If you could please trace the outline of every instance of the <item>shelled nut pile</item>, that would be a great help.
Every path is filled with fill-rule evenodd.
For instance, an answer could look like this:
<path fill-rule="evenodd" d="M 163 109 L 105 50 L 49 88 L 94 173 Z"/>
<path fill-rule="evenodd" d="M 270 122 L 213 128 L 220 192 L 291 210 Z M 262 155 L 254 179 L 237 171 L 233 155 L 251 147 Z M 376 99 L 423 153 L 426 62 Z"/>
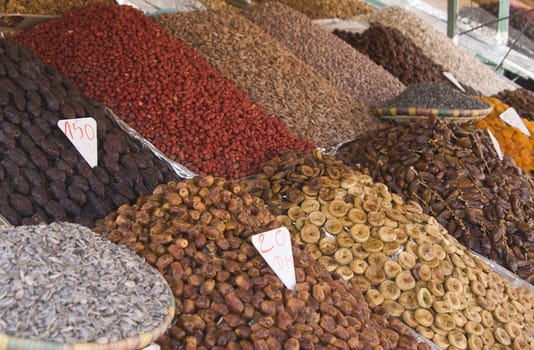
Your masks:
<path fill-rule="evenodd" d="M 102 218 L 120 205 L 131 202 L 141 195 L 149 194 L 161 182 L 179 179 L 165 162 L 155 157 L 151 151 L 133 139 L 115 124 L 102 105 L 94 102 L 79 93 L 68 80 L 51 67 L 38 60 L 30 51 L 13 42 L 0 40 L 0 49 L 0 140 L 0 213 L 14 225 L 56 221 L 70 221 L 89 226 L 98 218 Z M 58 120 L 91 117 L 97 121 L 98 165 L 92 169 L 57 126 Z"/>
<path fill-rule="evenodd" d="M 373 11 L 373 8 L 365 2 L 360 0 L 276 0 L 301 12 L 302 12 L 312 19 L 323 18 L 349 18 L 356 15 L 369 13 Z"/>
<path fill-rule="evenodd" d="M 316 146 L 328 147 L 352 138 L 357 131 L 365 129 L 379 121 L 369 114 L 366 105 L 355 101 L 345 92 L 335 86 L 305 63 L 292 54 L 279 43 L 251 22 L 233 11 L 196 11 L 198 12 L 166 14 L 154 17 L 155 21 L 207 57 L 212 65 L 231 78 L 255 100 L 262 104 L 271 114 L 279 116 L 296 135 L 311 140 Z"/>
<path fill-rule="evenodd" d="M 148 263 L 158 268 L 170 285 L 175 296 L 177 317 L 167 336 L 159 340 L 164 349 L 182 347 L 186 349 L 200 348 L 209 349 L 314 349 L 334 347 L 340 349 L 361 349 L 379 346 L 384 349 L 428 349 L 427 345 L 419 342 L 402 323 L 381 312 L 371 312 L 361 293 L 353 289 L 342 280 L 336 280 L 306 252 L 293 247 L 294 262 L 297 284 L 294 292 L 287 289 L 251 244 L 250 236 L 280 226 L 260 199 L 243 190 L 238 183 L 208 176 L 158 186 L 152 195 L 143 197 L 133 206 L 123 206 L 103 220 L 97 223 L 96 231 L 106 234 L 111 241 L 126 245 L 145 258 Z"/>
<path fill-rule="evenodd" d="M 416 123 L 406 126 L 397 126 L 365 135 L 341 148 L 337 155 L 345 162 L 352 165 L 359 164 L 367 168 L 375 181 L 382 181 L 392 190 L 420 203 L 425 211 L 436 218 L 456 238 L 467 247 L 497 262 L 530 282 L 534 282 L 534 221 L 534 186 L 532 180 L 516 167 L 512 159 L 506 156 L 500 160 L 488 135 L 474 126 L 447 125 L 439 121 L 432 120 L 427 123 Z"/>
<path fill-rule="evenodd" d="M 429 58 L 408 38 L 403 35 L 399 30 L 373 22 L 365 32 L 361 33 L 354 33 L 345 31 L 335 30 L 334 33 L 360 52 L 370 58 L 400 80 L 403 84 L 408 85 L 424 82 L 432 82 L 445 84 L 454 87 L 454 85 L 447 79 L 442 74 L 445 70 L 442 66 L 434 62 Z M 475 95 L 479 94 L 473 89 L 468 86 L 464 87 L 469 94 Z"/>
<path fill-rule="evenodd" d="M 397 6 L 390 6 L 365 15 L 358 16 L 354 19 L 369 23 L 378 22 L 385 26 L 393 27 L 402 32 L 402 34 L 413 41 L 417 47 L 436 63 L 441 65 L 455 76 L 461 83 L 481 91 L 483 95 L 490 96 L 506 89 L 514 90 L 515 87 L 501 78 L 494 70 L 487 66 L 471 53 L 457 45 L 445 35 L 439 32 L 428 22 L 418 17 L 415 13 Z"/>
<path fill-rule="evenodd" d="M 534 121 L 534 92 L 531 91 L 524 88 L 520 88 L 515 90 L 505 90 L 500 92 L 495 96 L 501 100 L 506 104 L 515 109 L 522 118 L 525 118 L 531 121 Z"/>
<path fill-rule="evenodd" d="M 67 223 L 54 223 L 49 225 L 8 227 L 0 230 L 0 334 L 28 339 L 60 343 L 71 343 L 96 342 L 103 343 L 114 342 L 155 330 L 165 322 L 169 324 L 172 300 L 168 289 L 160 275 L 140 258 L 127 249 L 114 244 L 83 226 Z"/>
<path fill-rule="evenodd" d="M 530 134 L 530 136 L 527 135 L 520 129 L 510 125 L 501 119 L 500 115 L 510 107 L 497 98 L 480 98 L 493 105 L 494 109 L 487 117 L 477 122 L 476 126 L 483 130 L 490 130 L 497 140 L 501 148 L 502 152 L 513 158 L 517 166 L 521 168 L 525 174 L 534 177 L 534 139 L 531 135 L 534 135 L 534 121 L 530 121 L 526 119 L 522 118 L 521 119 Z"/>
<path fill-rule="evenodd" d="M 278 213 L 277 219 L 293 233 L 296 243 L 307 247 L 311 255 L 331 271 L 350 281 L 355 288 L 363 291 L 369 304 L 380 305 L 392 315 L 401 318 L 405 323 L 442 348 L 468 349 L 501 348 L 527 349 L 534 341 L 534 296 L 528 287 L 513 288 L 508 281 L 493 272 L 487 264 L 472 255 L 433 218 L 425 214 L 417 203 L 412 201 L 404 202 L 401 196 L 391 193 L 384 184 L 374 183 L 370 177 L 350 168 L 334 157 L 317 153 L 313 155 L 286 153 L 262 166 L 262 172 L 252 179 L 246 180 L 244 187 L 264 199 L 273 212 Z"/>
<path fill-rule="evenodd" d="M 394 77 L 382 68 L 338 38 L 312 23 L 310 19 L 297 11 L 275 1 L 267 1 L 241 13 L 281 43 L 293 53 L 328 79 L 337 86 L 350 94 L 354 99 L 363 101 L 372 106 L 378 106 L 401 92 L 406 87 Z"/>
<path fill-rule="evenodd" d="M 312 149 L 311 143 L 297 137 L 289 131 L 282 121 L 266 112 L 264 108 L 255 103 L 242 91 L 210 65 L 206 59 L 170 34 L 141 12 L 129 6 L 121 6 L 114 4 L 97 4 L 74 9 L 66 16 L 49 21 L 17 35 L 14 39 L 31 48 L 46 62 L 55 66 L 75 83 L 83 92 L 109 106 L 125 121 L 164 153 L 193 171 L 235 178 L 239 178 L 255 172 L 261 163 L 276 155 L 279 151 L 293 149 L 304 151 Z"/>

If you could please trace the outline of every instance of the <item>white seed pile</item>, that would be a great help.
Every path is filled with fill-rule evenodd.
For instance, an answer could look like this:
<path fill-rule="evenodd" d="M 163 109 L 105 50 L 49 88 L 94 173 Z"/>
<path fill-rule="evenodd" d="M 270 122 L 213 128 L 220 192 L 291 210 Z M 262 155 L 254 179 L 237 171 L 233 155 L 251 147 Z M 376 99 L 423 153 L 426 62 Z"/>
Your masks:
<path fill-rule="evenodd" d="M 126 248 L 114 244 L 83 226 L 67 223 L 56 223 L 48 225 L 12 227 L 0 230 L 0 333 L 22 338 L 62 343 L 91 342 L 105 343 L 151 331 L 162 323 L 168 313 L 167 308 L 170 304 L 169 293 L 159 273 L 138 256 Z"/>
<path fill-rule="evenodd" d="M 489 96 L 506 89 L 515 89 L 515 87 L 500 77 L 499 74 L 483 63 L 471 53 L 455 44 L 450 38 L 434 29 L 431 24 L 420 18 L 414 13 L 396 6 L 391 6 L 368 14 L 355 17 L 354 20 L 363 21 L 369 23 L 374 22 L 378 22 L 383 25 L 396 28 L 413 41 L 422 51 L 426 55 L 435 62 L 442 65 L 449 71 L 453 73 L 459 81 L 482 92 L 485 95 Z"/>

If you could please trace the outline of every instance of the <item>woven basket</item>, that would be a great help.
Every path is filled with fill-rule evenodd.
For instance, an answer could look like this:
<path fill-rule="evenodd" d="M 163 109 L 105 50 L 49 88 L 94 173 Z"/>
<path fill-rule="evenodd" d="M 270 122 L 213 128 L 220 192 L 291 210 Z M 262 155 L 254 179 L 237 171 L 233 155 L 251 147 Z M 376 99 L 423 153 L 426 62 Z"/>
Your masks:
<path fill-rule="evenodd" d="M 483 109 L 438 109 L 426 108 L 404 107 L 395 107 L 379 108 L 377 111 L 381 118 L 401 122 L 406 122 L 414 120 L 425 120 L 434 117 L 436 117 L 446 122 L 472 122 L 485 118 L 493 109 L 492 105 L 487 108 Z"/>

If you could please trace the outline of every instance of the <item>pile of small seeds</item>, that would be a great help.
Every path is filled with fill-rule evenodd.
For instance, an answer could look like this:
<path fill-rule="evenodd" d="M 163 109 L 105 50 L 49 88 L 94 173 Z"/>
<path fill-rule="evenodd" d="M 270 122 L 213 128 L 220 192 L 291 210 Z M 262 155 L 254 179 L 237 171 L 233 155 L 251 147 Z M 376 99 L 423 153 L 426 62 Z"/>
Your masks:
<path fill-rule="evenodd" d="M 398 30 L 406 37 L 412 40 L 415 45 L 426 55 L 436 63 L 442 66 L 448 71 L 454 74 L 457 79 L 464 85 L 469 86 L 477 90 L 481 91 L 483 95 L 488 96 L 499 92 L 506 89 L 515 89 L 515 87 L 501 78 L 496 72 L 483 63 L 471 53 L 464 49 L 454 44 L 452 40 L 432 27 L 432 25 L 420 18 L 414 13 L 397 6 L 391 6 L 373 12 L 369 14 L 356 17 L 356 20 L 369 23 L 378 22 L 384 26 L 394 27 Z"/>
<path fill-rule="evenodd" d="M 361 14 L 366 14 L 375 10 L 364 1 L 358 0 L 277 0 L 277 1 L 293 8 L 303 13 L 312 19 L 327 18 L 349 18 Z"/>
<path fill-rule="evenodd" d="M 238 183 L 208 176 L 158 186 L 151 196 L 141 197 L 135 205 L 122 207 L 97 224 L 96 230 L 105 234 L 111 241 L 126 245 L 142 256 L 163 274 L 175 296 L 176 318 L 167 335 L 159 340 L 164 349 L 188 348 L 229 349 L 321 349 L 333 346 L 340 349 L 365 349 L 379 346 L 384 349 L 428 349 L 427 345 L 419 342 L 402 323 L 381 311 L 371 311 L 360 293 L 341 280 L 336 280 L 306 252 L 293 247 L 294 265 L 297 283 L 294 291 L 287 289 L 251 244 L 251 236 L 280 226 L 260 199 L 243 190 Z"/>
<path fill-rule="evenodd" d="M 439 83 L 419 83 L 409 87 L 400 94 L 386 103 L 384 107 L 406 107 L 449 109 L 459 109 L 468 110 L 487 109 L 491 107 L 491 104 L 472 97 L 465 94 L 456 89 L 450 87 Z"/>
<path fill-rule="evenodd" d="M 271 114 L 279 116 L 293 132 L 312 141 L 316 146 L 327 147 L 351 139 L 357 131 L 366 129 L 373 124 L 373 117 L 369 115 L 366 106 L 353 100 L 348 94 L 335 86 L 287 50 L 278 42 L 245 18 L 231 11 L 197 11 L 199 12 L 167 14 L 154 17 L 156 22 L 208 57 L 212 65 L 231 78 L 255 100 L 262 104 Z"/>
<path fill-rule="evenodd" d="M 442 66 L 433 62 L 432 60 L 422 53 L 412 41 L 406 37 L 397 29 L 376 23 L 371 23 L 369 29 L 362 33 L 353 33 L 345 31 L 335 30 L 334 33 L 360 52 L 368 56 L 376 63 L 383 67 L 407 86 L 422 82 L 432 82 L 446 84 L 451 86 L 455 86 L 447 79 L 442 74 L 445 70 Z M 471 87 L 463 87 L 471 94 L 478 94 Z"/>
<path fill-rule="evenodd" d="M 33 0 L 8 0 L 0 2 L 0 13 L 40 14 L 38 15 L 60 15 L 72 8 L 98 2 L 106 2 L 111 3 L 115 1 L 111 0 L 41 0 L 37 1 Z"/>
<path fill-rule="evenodd" d="M 255 173 L 262 161 L 268 160 L 279 152 L 292 149 L 303 151 L 312 150 L 311 142 L 300 139 L 290 132 L 280 119 L 268 114 L 264 108 L 255 103 L 229 79 L 225 77 L 210 65 L 206 59 L 170 34 L 141 12 L 129 6 L 121 6 L 114 4 L 96 4 L 71 10 L 69 15 L 44 23 L 16 36 L 15 40 L 31 48 L 46 62 L 55 66 L 75 83 L 85 93 L 111 107 L 118 115 L 165 154 L 197 173 L 205 173 L 234 178 L 238 178 Z"/>
<path fill-rule="evenodd" d="M 215 10 L 226 10 L 232 8 L 232 6 L 228 4 L 229 3 L 225 0 L 200 0 L 209 8 Z"/>
<path fill-rule="evenodd" d="M 370 177 L 350 168 L 334 157 L 316 153 L 312 155 L 286 153 L 262 166 L 262 172 L 253 179 L 248 179 L 244 187 L 264 199 L 273 212 L 278 213 L 277 219 L 293 233 L 296 243 L 306 247 L 313 257 L 331 271 L 350 281 L 355 288 L 364 292 L 368 304 L 381 306 L 392 315 L 400 318 L 409 326 L 444 349 L 450 346 L 459 349 L 480 349 L 484 346 L 512 346 L 516 349 L 526 349 L 534 340 L 534 296 L 528 287 L 513 288 L 510 283 L 491 270 L 488 265 L 474 256 L 445 230 L 434 218 L 424 214 L 421 207 L 413 201 L 404 202 L 400 195 L 392 194 L 383 183 L 374 183 Z"/>
<path fill-rule="evenodd" d="M 487 117 L 477 122 L 476 126 L 485 131 L 489 129 L 497 140 L 502 151 L 505 154 L 513 158 L 517 166 L 523 169 L 524 173 L 534 177 L 534 136 L 534 121 L 530 121 L 526 119 L 522 118 L 524 124 L 531 136 L 526 135 L 520 129 L 510 125 L 501 119 L 500 115 L 510 107 L 496 98 L 480 98 L 494 105 L 494 109 Z"/>
<path fill-rule="evenodd" d="M 59 221 L 68 221 L 91 226 L 97 218 L 102 218 L 120 205 L 134 201 L 138 196 L 149 194 L 160 183 L 179 178 L 170 168 L 168 164 L 158 158 L 147 148 L 136 141 L 118 127 L 103 105 L 93 102 L 81 94 L 71 83 L 54 69 L 40 61 L 28 50 L 11 41 L 0 40 L 0 106 L 2 110 L 0 121 L 0 213 L 14 225 Z M 98 165 L 92 169 L 57 126 L 57 120 L 90 117 L 97 121 Z"/>
<path fill-rule="evenodd" d="M 361 54 L 342 41 L 313 23 L 304 15 L 286 6 L 274 1 L 269 1 L 242 12 L 242 14 L 284 45 L 289 50 L 328 79 L 337 86 L 347 92 L 356 100 L 361 100 L 371 106 L 378 106 L 402 91 L 406 87 L 385 70 L 374 63 L 367 57 Z"/>
<path fill-rule="evenodd" d="M 501 92 L 495 96 L 501 100 L 506 104 L 515 109 L 521 117 L 529 120 L 534 122 L 534 92 L 524 88 L 520 88 L 515 90 L 505 90 Z"/>
<path fill-rule="evenodd" d="M 374 180 L 383 182 L 396 193 L 402 193 L 408 198 L 418 201 L 426 212 L 436 217 L 439 222 L 447 228 L 448 232 L 469 248 L 497 262 L 530 282 L 534 282 L 534 221 L 534 183 L 514 163 L 510 157 L 505 156 L 503 161 L 500 160 L 488 135 L 474 126 L 448 126 L 438 120 L 433 120 L 404 126 L 397 126 L 363 135 L 356 141 L 347 144 L 339 150 L 338 156 L 350 165 L 360 164 L 368 169 Z"/>
<path fill-rule="evenodd" d="M 59 343 L 73 343 L 90 342 L 107 343 L 153 331 L 171 316 L 168 309 L 172 304 L 170 292 L 163 279 L 154 268 L 147 265 L 144 260 L 127 249 L 113 244 L 103 237 L 82 226 L 66 223 L 54 223 L 49 225 L 12 227 L 0 230 L 0 310 L 0 334 Z"/>

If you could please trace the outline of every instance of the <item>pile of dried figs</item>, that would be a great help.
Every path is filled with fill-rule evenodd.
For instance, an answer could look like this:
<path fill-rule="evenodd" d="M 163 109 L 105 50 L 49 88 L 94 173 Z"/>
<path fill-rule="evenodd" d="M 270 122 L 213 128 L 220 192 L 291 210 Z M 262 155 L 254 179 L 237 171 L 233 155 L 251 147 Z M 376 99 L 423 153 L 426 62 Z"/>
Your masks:
<path fill-rule="evenodd" d="M 368 304 L 381 306 L 390 314 L 400 318 L 409 326 L 442 348 L 452 347 L 458 349 L 509 346 L 524 349 L 534 341 L 533 294 L 528 287 L 513 288 L 509 281 L 499 276 L 483 261 L 474 256 L 453 237 L 434 218 L 423 213 L 421 206 L 413 201 L 405 202 L 401 196 L 390 193 L 385 184 L 373 182 L 372 178 L 354 170 L 333 157 L 317 152 L 313 154 L 286 153 L 263 165 L 262 172 L 252 179 L 247 179 L 244 185 L 251 193 L 264 199 L 271 210 L 277 214 L 277 220 L 291 230 L 297 244 L 307 248 L 311 255 L 330 271 L 351 282 L 355 289 L 363 291 Z"/>

